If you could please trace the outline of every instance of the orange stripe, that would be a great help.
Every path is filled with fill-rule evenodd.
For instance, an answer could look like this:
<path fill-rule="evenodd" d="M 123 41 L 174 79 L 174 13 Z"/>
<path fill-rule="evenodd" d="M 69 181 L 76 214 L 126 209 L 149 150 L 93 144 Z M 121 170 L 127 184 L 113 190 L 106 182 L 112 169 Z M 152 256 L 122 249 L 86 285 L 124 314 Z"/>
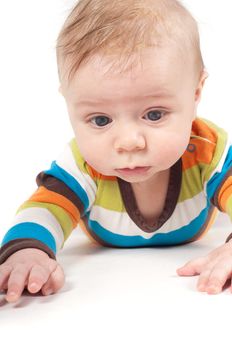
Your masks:
<path fill-rule="evenodd" d="M 218 136 L 216 131 L 208 126 L 205 122 L 197 118 L 193 122 L 192 127 L 191 136 L 189 143 L 195 146 L 196 150 L 194 152 L 190 152 L 187 150 L 183 153 L 182 160 L 183 170 L 185 170 L 199 164 L 199 163 L 210 164 L 212 160 L 214 154 Z M 207 139 L 206 140 L 200 139 L 201 138 Z M 199 138 L 195 138 L 194 136 L 199 137 Z"/>
<path fill-rule="evenodd" d="M 79 221 L 80 217 L 80 213 L 77 207 L 69 200 L 63 196 L 59 194 L 49 190 L 43 186 L 40 186 L 36 192 L 29 198 L 29 200 L 54 204 L 59 206 L 63 208 L 70 216 L 74 226 L 75 227 Z"/>
<path fill-rule="evenodd" d="M 207 225 L 204 230 L 196 240 L 196 241 L 200 239 L 204 236 L 206 235 L 206 234 L 212 226 L 214 223 L 218 213 L 218 209 L 215 207 L 213 210 L 213 211 L 211 215 L 211 217 Z"/>
<path fill-rule="evenodd" d="M 197 135 L 204 138 L 208 139 L 210 141 L 215 144 L 217 143 L 218 136 L 216 130 L 213 129 L 209 126 L 203 121 L 197 118 L 198 119 L 195 119 L 192 125 L 192 133 L 193 135 Z"/>
<path fill-rule="evenodd" d="M 87 236 L 92 242 L 98 245 L 100 245 L 99 242 L 96 241 L 92 236 L 87 229 L 85 224 L 83 220 L 80 220 L 79 225 L 81 229 Z"/>
<path fill-rule="evenodd" d="M 86 164 L 87 170 L 91 177 L 95 179 L 96 180 L 100 180 L 98 179 L 105 180 L 116 181 L 116 177 L 114 176 L 107 176 L 102 174 L 98 172 L 88 164 Z"/>
<path fill-rule="evenodd" d="M 232 176 L 229 176 L 225 182 L 220 190 L 218 197 L 218 202 L 221 208 L 225 213 L 226 211 L 226 204 L 229 198 L 232 194 Z"/>
<path fill-rule="evenodd" d="M 86 162 L 86 167 L 88 172 L 93 179 L 97 179 L 97 181 L 100 177 L 100 173 L 99 173 L 87 163 Z"/>
<path fill-rule="evenodd" d="M 116 176 L 106 176 L 102 174 L 101 176 L 101 180 L 112 181 L 116 181 Z"/>
<path fill-rule="evenodd" d="M 200 139 L 197 139 L 193 138 L 195 139 L 190 139 L 189 143 L 195 146 L 196 150 L 192 153 L 187 150 L 184 153 L 182 157 L 183 170 L 185 170 L 199 164 L 199 163 L 210 164 L 215 150 L 215 144 L 212 144 L 208 142 Z M 206 142 L 207 142 L 207 148 L 206 146 Z"/>

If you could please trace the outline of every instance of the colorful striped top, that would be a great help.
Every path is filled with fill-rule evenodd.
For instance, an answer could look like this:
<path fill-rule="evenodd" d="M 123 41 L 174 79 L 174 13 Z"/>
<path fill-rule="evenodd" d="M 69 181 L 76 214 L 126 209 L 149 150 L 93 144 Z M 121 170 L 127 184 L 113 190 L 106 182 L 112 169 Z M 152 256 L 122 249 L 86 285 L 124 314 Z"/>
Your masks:
<path fill-rule="evenodd" d="M 232 220 L 232 147 L 229 141 L 226 131 L 206 119 L 196 118 L 192 126 L 191 136 L 187 149 L 179 160 L 171 167 L 167 195 L 163 211 L 159 217 L 153 224 L 149 224 L 139 211 L 132 188 L 130 183 L 116 177 L 104 176 L 91 167 L 83 158 L 74 139 L 68 144 L 57 160 L 52 163 L 50 169 L 40 173 L 37 177 L 38 189 L 27 201 L 20 206 L 11 227 L 4 237 L 0 253 L 0 263 L 6 260 L 9 255 L 22 248 L 33 247 L 45 250 L 52 258 L 63 246 L 65 241 L 76 226 L 80 224 L 85 233 L 95 241 L 107 246 L 116 247 L 138 247 L 170 245 L 182 244 L 196 240 L 206 233 L 213 223 L 217 210 L 228 213 Z"/>

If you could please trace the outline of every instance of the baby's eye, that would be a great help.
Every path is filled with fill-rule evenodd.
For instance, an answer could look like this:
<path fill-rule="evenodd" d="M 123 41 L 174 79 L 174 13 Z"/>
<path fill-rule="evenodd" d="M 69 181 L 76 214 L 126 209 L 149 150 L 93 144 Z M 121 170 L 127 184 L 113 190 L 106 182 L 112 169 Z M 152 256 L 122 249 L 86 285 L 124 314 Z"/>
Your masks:
<path fill-rule="evenodd" d="M 90 119 L 91 123 L 92 123 L 99 127 L 103 127 L 112 122 L 112 121 L 109 117 L 103 116 L 97 116 L 95 117 L 94 117 Z"/>
<path fill-rule="evenodd" d="M 164 111 L 156 110 L 152 110 L 145 114 L 144 118 L 145 116 L 145 120 L 146 119 L 150 121 L 157 121 L 161 119 L 165 114 L 165 112 Z"/>

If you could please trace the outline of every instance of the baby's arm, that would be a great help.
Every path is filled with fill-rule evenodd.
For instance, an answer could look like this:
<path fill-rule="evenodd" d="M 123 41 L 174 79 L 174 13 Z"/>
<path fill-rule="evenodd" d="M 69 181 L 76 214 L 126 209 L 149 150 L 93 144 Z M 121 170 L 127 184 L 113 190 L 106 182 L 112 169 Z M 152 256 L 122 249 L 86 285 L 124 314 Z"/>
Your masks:
<path fill-rule="evenodd" d="M 96 185 L 94 180 L 89 173 L 88 168 L 84 160 L 79 153 L 75 140 L 72 140 L 55 162 L 53 162 L 50 169 L 39 174 L 37 178 L 38 189 L 19 209 L 11 227 L 4 237 L 0 251 L 0 289 L 8 289 L 7 296 L 7 300 L 12 301 L 17 300 L 25 286 L 33 293 L 41 290 L 43 294 L 46 294 L 46 290 L 50 289 L 54 292 L 61 288 L 64 282 L 64 276 L 62 270 L 55 260 L 55 256 L 63 246 L 66 240 L 74 229 L 78 224 L 81 217 L 85 216 L 90 209 L 95 199 Z M 31 286 L 35 281 L 38 286 Z M 15 296 L 11 296 L 11 292 L 15 292 Z"/>
<path fill-rule="evenodd" d="M 6 300 L 9 302 L 16 302 L 20 297 L 24 289 L 27 288 L 30 293 L 36 293 L 41 291 L 43 295 L 47 295 L 57 292 L 64 284 L 64 274 L 60 265 L 46 253 L 41 250 L 33 248 L 29 248 L 25 249 L 22 249 L 12 254 L 0 267 L 0 290 L 6 290 Z"/>
<path fill-rule="evenodd" d="M 232 273 L 232 233 L 227 239 L 225 244 L 215 249 L 206 256 L 190 261 L 182 267 L 177 270 L 177 273 L 181 276 L 188 276 L 199 275 L 197 286 L 198 290 L 212 294 L 220 293 L 228 279 L 229 281 L 230 289 L 232 293 L 232 285 L 231 281 Z M 215 174 L 208 183 L 208 189 L 211 196 L 209 196 L 211 203 L 221 211 L 228 214 L 232 222 L 232 147 L 230 146 L 226 159 L 221 171 L 216 171 Z"/>

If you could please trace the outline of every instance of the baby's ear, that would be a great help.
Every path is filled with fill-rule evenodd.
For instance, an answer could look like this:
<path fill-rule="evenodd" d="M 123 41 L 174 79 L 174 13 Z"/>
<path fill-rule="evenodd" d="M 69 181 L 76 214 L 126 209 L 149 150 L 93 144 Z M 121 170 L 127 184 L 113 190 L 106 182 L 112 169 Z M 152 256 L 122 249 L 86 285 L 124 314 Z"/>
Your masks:
<path fill-rule="evenodd" d="M 195 102 L 198 104 L 200 101 L 203 88 L 205 81 L 208 77 L 208 72 L 204 69 L 201 74 L 199 79 L 197 87 L 195 91 Z"/>

